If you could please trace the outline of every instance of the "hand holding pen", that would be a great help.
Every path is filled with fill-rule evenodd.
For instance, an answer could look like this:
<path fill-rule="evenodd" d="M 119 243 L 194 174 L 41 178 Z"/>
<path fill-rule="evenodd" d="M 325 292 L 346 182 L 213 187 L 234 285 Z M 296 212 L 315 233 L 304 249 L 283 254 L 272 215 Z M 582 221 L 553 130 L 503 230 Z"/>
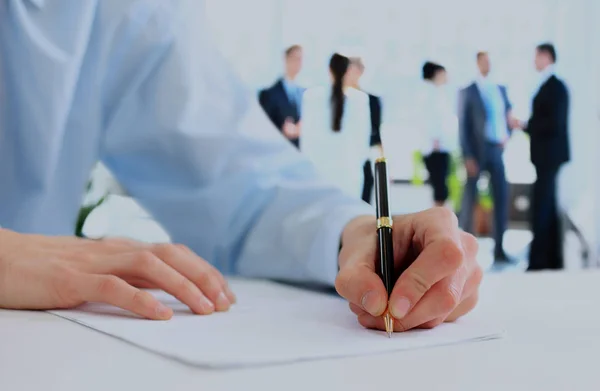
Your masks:
<path fill-rule="evenodd" d="M 383 318 L 389 310 L 394 331 L 404 331 L 416 328 L 432 328 L 446 321 L 453 321 L 472 310 L 478 301 L 478 291 L 483 273 L 476 260 L 477 243 L 474 237 L 460 230 L 455 214 L 446 208 L 436 208 L 418 213 L 390 218 L 394 273 L 386 272 L 395 280 L 389 292 L 386 288 L 379 265 L 381 261 L 380 246 L 380 235 L 377 228 L 377 219 L 373 216 L 365 216 L 357 218 L 347 225 L 342 236 L 342 247 L 339 258 L 339 271 L 336 281 L 336 288 L 339 294 L 349 301 L 350 309 L 357 315 L 359 323 L 364 327 L 385 330 L 391 323 Z"/>

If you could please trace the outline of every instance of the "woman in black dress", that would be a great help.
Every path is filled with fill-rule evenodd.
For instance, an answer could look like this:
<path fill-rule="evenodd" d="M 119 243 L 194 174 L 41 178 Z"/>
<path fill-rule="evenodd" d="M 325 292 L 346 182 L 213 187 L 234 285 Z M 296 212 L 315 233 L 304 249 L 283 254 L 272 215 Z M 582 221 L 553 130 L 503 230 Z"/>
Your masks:
<path fill-rule="evenodd" d="M 421 121 L 423 142 L 421 151 L 423 156 L 424 162 L 429 174 L 429 181 L 433 189 L 434 202 L 436 206 L 445 206 L 449 193 L 447 182 L 447 178 L 449 174 L 450 160 L 450 154 L 453 149 L 453 145 L 458 133 L 458 123 L 454 110 L 443 86 L 447 83 L 447 73 L 443 66 L 430 62 L 423 64 L 422 72 L 425 83 L 421 102 L 423 113 Z"/>

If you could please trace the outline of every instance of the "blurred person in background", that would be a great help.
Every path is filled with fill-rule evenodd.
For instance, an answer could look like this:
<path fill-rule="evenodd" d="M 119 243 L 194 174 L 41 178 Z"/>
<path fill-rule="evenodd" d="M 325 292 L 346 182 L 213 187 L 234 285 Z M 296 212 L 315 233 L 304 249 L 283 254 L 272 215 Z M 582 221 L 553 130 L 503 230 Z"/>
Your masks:
<path fill-rule="evenodd" d="M 284 135 L 292 144 L 298 147 L 301 130 L 301 113 L 302 95 L 305 89 L 296 83 L 296 79 L 302 68 L 303 54 L 302 46 L 294 45 L 285 50 L 284 56 L 285 66 L 284 76 L 277 80 L 274 85 L 259 92 L 259 101 L 264 110 L 273 123 Z"/>
<path fill-rule="evenodd" d="M 539 87 L 532 103 L 532 113 L 528 122 L 521 123 L 521 127 L 530 137 L 531 160 L 536 170 L 537 178 L 533 187 L 531 225 L 533 233 L 533 239 L 530 249 L 528 270 L 562 269 L 564 265 L 563 254 L 563 244 L 564 240 L 560 222 L 557 199 L 557 178 L 561 166 L 570 160 L 569 138 L 568 133 L 569 109 L 569 92 L 564 82 L 555 75 L 554 67 L 557 57 L 556 51 L 553 45 L 548 42 L 537 46 L 535 58 L 535 67 L 540 74 Z"/>
<path fill-rule="evenodd" d="M 371 134 L 370 143 L 371 149 L 375 148 L 379 156 L 383 156 L 383 150 L 380 131 L 382 120 L 382 110 L 381 99 L 377 96 L 366 92 L 369 98 L 369 102 L 371 125 Z M 360 87 L 360 79 L 364 73 L 365 67 L 361 57 L 351 57 L 348 73 L 346 77 L 348 86 L 363 91 Z M 369 204 L 371 201 L 374 184 L 373 169 L 371 159 L 367 159 L 363 167 L 364 179 L 364 185 L 362 195 L 362 199 Z"/>
<path fill-rule="evenodd" d="M 420 103 L 423 114 L 421 118 L 423 143 L 422 150 L 424 162 L 429 174 L 429 179 L 432 187 L 436 206 L 444 206 L 449 196 L 447 181 L 450 165 L 451 153 L 454 149 L 458 134 L 458 124 L 455 109 L 450 100 L 444 87 L 447 83 L 447 73 L 444 67 L 436 63 L 426 62 L 422 68 L 422 75 L 425 82 L 423 93 Z"/>
<path fill-rule="evenodd" d="M 369 98 L 367 94 L 350 85 L 355 83 L 354 79 L 349 72 L 350 68 L 350 58 L 336 53 L 331 57 L 329 67 L 332 84 L 330 88 L 317 87 L 309 89 L 305 92 L 303 104 L 304 110 L 304 132 L 300 144 L 300 149 L 315 165 L 321 176 L 341 189 L 348 195 L 360 199 L 363 193 L 364 181 L 363 166 L 369 156 L 372 128 L 370 118 Z"/>
<path fill-rule="evenodd" d="M 494 208 L 494 233 L 495 245 L 494 256 L 497 263 L 510 262 L 503 248 L 503 238 L 508 222 L 508 187 L 503 159 L 504 148 L 510 136 L 511 128 L 515 125 L 515 121 L 511 114 L 511 104 L 504 86 L 499 85 L 490 78 L 491 67 L 488 52 L 479 52 L 476 57 L 478 69 L 480 74 L 474 82 L 460 92 L 459 103 L 459 117 L 460 143 L 467 173 L 467 181 L 464 192 L 460 214 L 461 227 L 466 231 L 472 233 L 474 229 L 474 210 L 478 200 L 478 182 L 482 171 L 487 171 L 490 175 Z"/>

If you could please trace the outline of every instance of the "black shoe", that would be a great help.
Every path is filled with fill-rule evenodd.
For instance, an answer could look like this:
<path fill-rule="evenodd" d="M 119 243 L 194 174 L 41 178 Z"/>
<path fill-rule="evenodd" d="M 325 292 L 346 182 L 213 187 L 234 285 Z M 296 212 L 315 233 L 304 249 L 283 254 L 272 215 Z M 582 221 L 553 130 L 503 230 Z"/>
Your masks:
<path fill-rule="evenodd" d="M 551 271 L 564 270 L 562 266 L 551 265 L 553 266 L 545 265 L 532 265 L 530 264 L 526 270 L 527 272 L 546 271 Z"/>
<path fill-rule="evenodd" d="M 547 270 L 547 268 L 542 266 L 531 266 L 530 264 L 526 270 L 526 272 L 538 272 L 542 271 Z"/>
<path fill-rule="evenodd" d="M 500 252 L 496 252 L 494 256 L 494 258 L 495 262 L 500 263 L 511 263 L 511 261 L 510 259 L 504 251 Z"/>
<path fill-rule="evenodd" d="M 517 265 L 519 262 L 511 257 L 509 257 L 506 253 L 502 252 L 503 253 L 496 254 L 494 258 L 494 264 L 508 266 Z"/>

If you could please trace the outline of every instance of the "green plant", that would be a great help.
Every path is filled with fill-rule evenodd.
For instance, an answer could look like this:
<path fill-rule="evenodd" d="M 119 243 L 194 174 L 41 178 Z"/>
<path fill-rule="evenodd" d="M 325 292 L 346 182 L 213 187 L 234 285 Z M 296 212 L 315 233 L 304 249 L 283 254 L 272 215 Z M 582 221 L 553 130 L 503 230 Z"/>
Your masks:
<path fill-rule="evenodd" d="M 76 221 L 75 232 L 75 236 L 80 237 L 86 237 L 83 233 L 83 229 L 85 222 L 92 211 L 102 204 L 105 200 L 107 196 L 104 196 L 95 203 L 81 207 Z"/>

